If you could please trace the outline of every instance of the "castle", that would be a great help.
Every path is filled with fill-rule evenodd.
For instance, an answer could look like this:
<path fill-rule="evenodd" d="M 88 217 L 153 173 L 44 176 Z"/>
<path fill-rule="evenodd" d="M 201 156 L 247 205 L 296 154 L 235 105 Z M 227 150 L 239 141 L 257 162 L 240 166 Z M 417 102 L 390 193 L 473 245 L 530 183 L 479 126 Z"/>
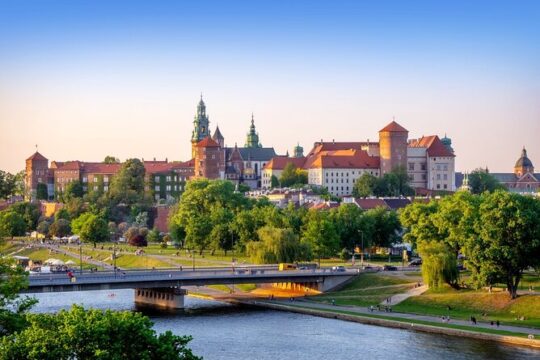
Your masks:
<path fill-rule="evenodd" d="M 240 147 L 236 144 L 232 147 L 225 146 L 225 139 L 218 126 L 212 134 L 205 104 L 201 96 L 193 122 L 191 141 L 191 161 L 142 161 L 145 167 L 147 180 L 146 190 L 152 193 L 156 201 L 165 200 L 172 201 L 181 194 L 187 181 L 194 178 L 225 179 L 237 184 L 247 184 L 251 189 L 270 188 L 272 177 L 278 178 L 287 164 L 291 162 L 307 171 L 309 184 L 327 188 L 332 195 L 347 196 L 351 194 L 355 182 L 364 172 L 380 177 L 398 167 L 406 169 L 412 186 L 419 192 L 426 190 L 456 191 L 454 163 L 455 157 L 450 138 L 445 137 L 441 139 L 436 135 L 427 136 L 417 139 L 409 139 L 407 129 L 393 121 L 379 131 L 379 142 L 317 142 L 305 157 L 303 149 L 299 144 L 294 148 L 293 155 L 278 156 L 273 147 L 263 147 L 257 134 L 253 113 L 244 146 Z M 109 164 L 98 162 L 69 161 L 65 162 L 52 161 L 50 165 L 48 159 L 36 151 L 26 162 L 26 187 L 29 199 L 36 199 L 38 186 L 46 187 L 47 198 L 51 199 L 66 190 L 68 184 L 74 181 L 80 181 L 85 192 L 95 191 L 106 192 L 113 176 L 119 171 L 121 164 L 117 163 Z"/>

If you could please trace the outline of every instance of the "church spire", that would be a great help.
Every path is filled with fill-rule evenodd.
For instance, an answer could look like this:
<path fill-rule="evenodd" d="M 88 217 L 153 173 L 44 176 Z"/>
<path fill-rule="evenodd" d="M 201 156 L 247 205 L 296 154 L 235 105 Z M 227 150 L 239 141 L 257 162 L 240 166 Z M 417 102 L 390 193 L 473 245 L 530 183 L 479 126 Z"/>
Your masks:
<path fill-rule="evenodd" d="M 252 112 L 250 130 L 247 135 L 245 146 L 247 148 L 259 148 L 263 146 L 259 143 L 259 136 L 256 130 L 254 122 L 254 116 Z"/>
<path fill-rule="evenodd" d="M 196 148 L 196 144 L 200 141 L 209 136 L 210 136 L 209 125 L 209 118 L 206 112 L 206 106 L 204 102 L 202 96 L 201 92 L 201 98 L 197 106 L 197 111 L 193 121 L 194 127 L 191 140 L 192 144 L 192 155 L 194 158 L 194 153 Z"/>

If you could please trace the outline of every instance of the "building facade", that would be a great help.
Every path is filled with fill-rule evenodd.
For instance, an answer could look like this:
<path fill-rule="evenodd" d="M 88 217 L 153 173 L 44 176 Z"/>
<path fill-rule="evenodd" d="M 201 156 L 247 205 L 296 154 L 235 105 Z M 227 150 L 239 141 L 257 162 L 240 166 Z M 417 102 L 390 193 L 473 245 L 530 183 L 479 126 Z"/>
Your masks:
<path fill-rule="evenodd" d="M 540 188 L 540 173 L 535 173 L 532 161 L 528 158 L 527 151 L 524 146 L 522 150 L 521 155 L 517 160 L 515 164 L 513 173 L 491 173 L 494 177 L 507 187 L 509 191 L 521 193 L 537 193 Z"/>
<path fill-rule="evenodd" d="M 255 127 L 253 113 L 251 119 L 251 123 L 246 138 L 245 147 L 238 147 L 236 143 L 234 147 L 227 147 L 220 129 L 217 126 L 213 136 L 208 130 L 209 122 L 206 113 L 206 107 L 202 98 L 197 109 L 197 114 L 196 119 L 203 118 L 205 121 L 195 121 L 193 126 L 197 127 L 193 131 L 192 144 L 194 151 L 194 162 L 195 166 L 193 178 L 226 179 L 238 184 L 243 184 L 247 185 L 252 189 L 256 189 L 262 186 L 263 169 L 269 161 L 277 155 L 273 147 L 263 147 L 260 142 L 258 134 Z M 194 139 L 198 139 L 203 134 L 207 135 L 194 144 Z M 204 109 L 204 117 L 202 115 Z"/>
<path fill-rule="evenodd" d="M 296 166 L 308 170 L 308 184 L 327 188 L 330 193 L 337 196 L 347 196 L 351 194 L 354 184 L 360 176 L 366 173 L 379 177 L 399 167 L 407 170 L 412 188 L 418 189 L 455 191 L 455 156 L 451 144 L 451 140 L 445 136 L 442 140 L 436 135 L 428 136 L 417 139 L 408 140 L 408 130 L 403 127 L 394 121 L 379 131 L 379 141 L 353 142 L 316 142 L 310 152 L 303 158 L 280 157 L 272 159 L 264 168 L 262 186 L 266 189 L 271 187 L 271 177 L 275 175 L 278 179 L 287 164 L 293 162 Z"/>

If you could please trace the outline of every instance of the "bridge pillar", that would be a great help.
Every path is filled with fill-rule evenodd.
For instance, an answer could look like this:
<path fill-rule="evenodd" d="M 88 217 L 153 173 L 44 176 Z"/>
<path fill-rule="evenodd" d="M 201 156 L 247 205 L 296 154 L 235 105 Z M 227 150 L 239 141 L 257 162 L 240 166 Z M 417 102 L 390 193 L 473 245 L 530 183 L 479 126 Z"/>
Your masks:
<path fill-rule="evenodd" d="M 176 288 L 135 288 L 135 303 L 141 305 L 161 308 L 170 309 L 184 309 L 184 297 L 187 293 L 186 289 Z"/>

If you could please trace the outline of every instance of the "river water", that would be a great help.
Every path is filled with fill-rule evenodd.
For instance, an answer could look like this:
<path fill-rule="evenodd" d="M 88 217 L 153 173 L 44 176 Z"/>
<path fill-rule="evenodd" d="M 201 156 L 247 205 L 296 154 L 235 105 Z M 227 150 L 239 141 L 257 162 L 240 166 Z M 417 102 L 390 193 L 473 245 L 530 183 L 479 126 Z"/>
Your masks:
<path fill-rule="evenodd" d="M 208 360 L 220 359 L 278 360 L 282 359 L 303 360 L 330 359 L 377 359 L 408 360 L 447 359 L 540 359 L 540 351 L 525 348 L 502 345 L 493 342 L 431 334 L 388 328 L 292 313 L 243 307 L 186 297 L 186 310 L 180 313 L 170 314 L 147 313 L 154 322 L 156 331 L 161 332 L 169 330 L 178 335 L 192 335 L 193 339 L 189 346 L 193 349 L 194 353 Z M 134 308 L 132 290 L 118 290 L 114 291 L 97 291 L 39 294 L 34 295 L 40 301 L 33 310 L 37 312 L 53 312 L 68 308 L 74 303 L 101 309 L 130 310 Z"/>

